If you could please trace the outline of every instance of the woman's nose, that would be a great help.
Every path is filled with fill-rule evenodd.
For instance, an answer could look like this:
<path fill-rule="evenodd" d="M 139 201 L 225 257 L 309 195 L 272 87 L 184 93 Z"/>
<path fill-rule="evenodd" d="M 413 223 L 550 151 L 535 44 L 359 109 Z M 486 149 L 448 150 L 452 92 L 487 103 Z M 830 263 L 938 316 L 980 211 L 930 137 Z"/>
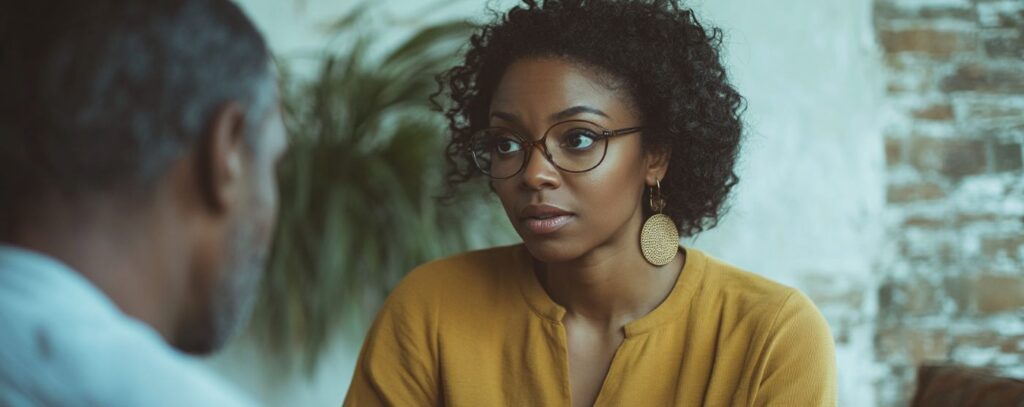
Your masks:
<path fill-rule="evenodd" d="M 523 185 L 530 189 L 538 190 L 543 189 L 552 189 L 560 186 L 560 174 L 557 168 L 551 161 L 543 143 L 537 143 L 530 146 L 531 149 L 535 149 L 528 155 L 522 175 Z"/>

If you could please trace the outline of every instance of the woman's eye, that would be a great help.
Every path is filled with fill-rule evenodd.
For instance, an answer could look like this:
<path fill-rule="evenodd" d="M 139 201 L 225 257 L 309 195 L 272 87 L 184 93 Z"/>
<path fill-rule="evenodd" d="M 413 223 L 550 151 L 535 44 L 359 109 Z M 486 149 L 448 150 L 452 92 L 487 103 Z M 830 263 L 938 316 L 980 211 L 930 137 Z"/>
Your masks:
<path fill-rule="evenodd" d="M 498 141 L 495 146 L 496 152 L 500 154 L 511 154 L 516 152 L 521 149 L 521 145 L 517 141 L 509 139 L 504 139 Z"/>
<path fill-rule="evenodd" d="M 586 149 L 591 147 L 596 141 L 596 136 L 587 132 L 575 132 L 570 134 L 564 139 L 563 146 L 567 148 L 576 149 Z"/>

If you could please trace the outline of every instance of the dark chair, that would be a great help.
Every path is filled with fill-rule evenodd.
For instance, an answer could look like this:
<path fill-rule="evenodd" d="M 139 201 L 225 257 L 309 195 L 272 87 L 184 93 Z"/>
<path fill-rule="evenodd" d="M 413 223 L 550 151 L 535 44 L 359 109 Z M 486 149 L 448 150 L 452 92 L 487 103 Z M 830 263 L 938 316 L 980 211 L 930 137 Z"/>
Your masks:
<path fill-rule="evenodd" d="M 917 389 L 910 407 L 1024 407 L 1024 380 L 1001 377 L 986 371 L 955 366 L 923 366 L 918 369 Z"/>

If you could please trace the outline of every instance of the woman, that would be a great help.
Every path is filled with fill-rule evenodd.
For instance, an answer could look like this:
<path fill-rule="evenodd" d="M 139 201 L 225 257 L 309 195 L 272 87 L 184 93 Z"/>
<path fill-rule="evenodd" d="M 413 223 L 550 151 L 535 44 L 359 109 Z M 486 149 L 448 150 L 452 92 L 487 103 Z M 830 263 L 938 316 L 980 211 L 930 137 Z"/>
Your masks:
<path fill-rule="evenodd" d="M 473 35 L 464 63 L 440 77 L 454 103 L 447 113 L 453 137 L 448 147 L 449 188 L 476 177 L 487 177 L 524 244 L 468 253 L 421 266 L 408 275 L 387 300 L 367 336 L 345 405 L 563 406 L 764 405 L 809 406 L 836 404 L 834 347 L 826 322 L 804 294 L 725 264 L 695 249 L 679 247 L 679 235 L 692 236 L 714 225 L 737 178 L 733 170 L 741 137 L 741 98 L 727 80 L 719 57 L 720 31 L 704 29 L 691 12 L 672 0 L 525 1 Z"/>

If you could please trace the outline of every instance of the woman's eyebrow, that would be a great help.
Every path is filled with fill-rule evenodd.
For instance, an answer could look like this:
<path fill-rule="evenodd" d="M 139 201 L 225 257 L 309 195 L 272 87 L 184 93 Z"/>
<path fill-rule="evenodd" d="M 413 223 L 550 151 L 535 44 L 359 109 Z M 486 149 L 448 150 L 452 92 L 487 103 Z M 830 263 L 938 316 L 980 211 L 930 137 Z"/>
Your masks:
<path fill-rule="evenodd" d="M 610 118 L 606 113 L 596 108 L 581 105 L 577 105 L 553 114 L 548 118 L 553 122 L 561 121 L 583 113 L 588 113 L 598 115 L 606 118 Z M 489 116 L 498 118 L 515 123 L 521 123 L 521 122 L 518 116 L 514 114 L 501 111 L 493 111 Z"/>
<path fill-rule="evenodd" d="M 610 118 L 606 113 L 596 108 L 581 105 L 577 105 L 566 109 L 550 116 L 550 121 L 559 121 L 567 119 L 582 113 L 589 113 L 601 116 L 606 118 Z"/>
<path fill-rule="evenodd" d="M 489 116 L 494 117 L 507 121 L 515 123 L 521 123 L 521 122 L 518 116 L 514 114 L 501 111 L 493 111 Z"/>

